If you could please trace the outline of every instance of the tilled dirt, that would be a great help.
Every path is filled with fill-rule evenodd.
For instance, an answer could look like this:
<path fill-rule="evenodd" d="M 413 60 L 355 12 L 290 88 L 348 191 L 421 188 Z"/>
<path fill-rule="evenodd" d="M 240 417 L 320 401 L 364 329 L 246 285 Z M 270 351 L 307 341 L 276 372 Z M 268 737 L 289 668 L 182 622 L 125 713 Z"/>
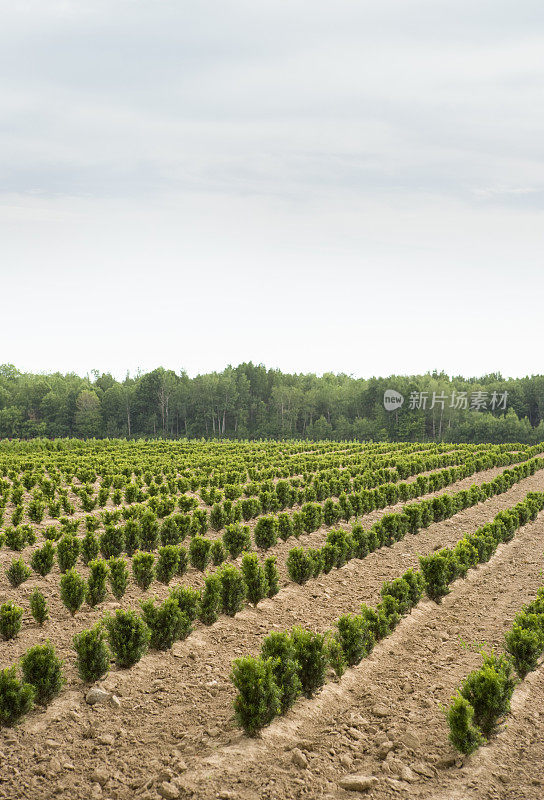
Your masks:
<path fill-rule="evenodd" d="M 361 602 L 376 603 L 382 582 L 398 576 L 410 566 L 417 566 L 417 554 L 453 544 L 464 534 L 520 500 L 530 491 L 544 489 L 544 475 L 540 471 L 498 496 L 402 541 L 300 587 L 290 583 L 278 596 L 207 628 L 201 627 L 166 654 L 151 653 L 129 671 L 114 670 L 101 685 L 118 695 L 120 707 L 107 704 L 90 707 L 84 700 L 83 687 L 68 667 L 68 688 L 43 712 L 33 712 L 16 729 L 0 731 L 2 798 L 52 797 L 155 798 L 160 795 L 233 798 L 350 797 L 337 783 L 353 771 L 378 778 L 366 797 L 453 797 L 541 798 L 544 788 L 534 783 L 532 739 L 537 735 L 543 688 L 538 672 L 528 678 L 517 691 L 508 725 L 488 747 L 456 766 L 440 704 L 446 704 L 460 681 L 481 660 L 474 649 L 461 646 L 459 639 L 499 644 L 514 615 L 543 582 L 544 523 L 541 517 L 521 530 L 513 541 L 500 547 L 493 559 L 458 582 L 440 607 L 426 600 L 368 658 L 337 682 L 331 682 L 312 700 L 299 700 L 290 712 L 266 729 L 261 740 L 248 740 L 234 725 L 232 710 L 234 691 L 229 679 L 232 659 L 241 654 L 257 654 L 262 637 L 274 629 L 283 630 L 298 622 L 319 631 L 327 630 L 343 612 L 357 611 Z M 51 638 L 67 656 L 73 631 L 54 620 Z M 392 756 L 381 760 L 378 745 L 392 740 Z M 19 643 L 15 639 L 5 660 L 10 664 L 18 655 Z M 105 608 L 88 613 L 82 627 L 87 627 Z M 523 793 L 513 794 L 514 786 L 523 786 Z"/>

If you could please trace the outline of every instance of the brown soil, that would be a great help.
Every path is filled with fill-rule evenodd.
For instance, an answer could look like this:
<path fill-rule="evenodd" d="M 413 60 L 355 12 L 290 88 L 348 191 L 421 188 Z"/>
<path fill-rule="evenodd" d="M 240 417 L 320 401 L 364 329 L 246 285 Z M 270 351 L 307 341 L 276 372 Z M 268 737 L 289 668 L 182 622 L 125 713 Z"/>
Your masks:
<path fill-rule="evenodd" d="M 53 620 L 41 631 L 28 620 L 16 641 L 2 644 L 2 666 L 12 663 L 29 645 L 50 636 L 61 655 L 66 658 L 67 688 L 45 711 L 32 712 L 16 729 L 0 731 L 0 798 L 156 798 L 170 787 L 182 797 L 222 798 L 337 798 L 355 796 L 338 787 L 340 778 L 355 771 L 379 779 L 366 797 L 477 798 L 543 798 L 544 784 L 539 783 L 544 744 L 537 735 L 544 711 L 544 680 L 537 670 L 515 692 L 512 713 L 497 737 L 470 759 L 455 761 L 440 704 L 446 704 L 462 678 L 479 663 L 478 653 L 458 641 L 498 644 L 516 613 L 543 582 L 544 516 L 523 528 L 512 542 L 501 546 L 491 561 L 457 583 L 440 607 L 426 600 L 371 655 L 337 682 L 328 683 L 313 700 L 299 700 L 289 713 L 272 724 L 258 740 L 248 740 L 234 724 L 232 710 L 234 691 L 229 679 L 232 659 L 241 654 L 257 654 L 262 637 L 273 629 L 286 629 L 298 622 L 319 631 L 327 630 L 342 612 L 357 611 L 361 602 L 376 603 L 380 585 L 417 563 L 417 555 L 454 542 L 533 490 L 544 490 L 544 474 L 540 471 L 502 494 L 397 543 L 300 587 L 289 583 L 276 597 L 207 628 L 201 627 L 167 654 L 151 653 L 129 671 L 113 670 L 101 684 L 120 697 L 120 706 L 88 706 L 73 667 L 72 634 L 102 616 L 105 605 L 71 619 L 59 606 L 57 574 L 50 577 Z M 396 745 L 386 760 L 378 759 L 378 744 L 386 735 Z M 21 600 L 43 579 L 33 579 L 8 595 Z M 294 746 L 304 751 L 309 765 L 303 769 L 292 762 Z M 386 717 L 374 714 L 377 702 L 386 704 Z M 409 782 L 400 778 L 403 765 L 412 769 Z M 137 593 L 127 598 L 127 606 L 135 603 Z"/>

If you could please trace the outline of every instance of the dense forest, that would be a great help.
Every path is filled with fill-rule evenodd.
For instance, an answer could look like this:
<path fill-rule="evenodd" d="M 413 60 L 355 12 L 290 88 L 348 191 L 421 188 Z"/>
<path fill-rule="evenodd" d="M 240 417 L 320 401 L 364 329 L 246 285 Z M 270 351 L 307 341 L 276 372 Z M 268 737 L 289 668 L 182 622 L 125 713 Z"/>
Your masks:
<path fill-rule="evenodd" d="M 61 437 L 180 437 L 356 439 L 419 441 L 432 439 L 456 442 L 494 442 L 515 441 L 531 443 L 544 440 L 544 375 L 504 380 L 499 373 L 475 378 L 452 377 L 436 372 L 423 375 L 360 379 L 343 374 L 287 374 L 249 362 L 217 372 L 193 377 L 161 368 L 120 381 L 106 373 L 92 372 L 90 376 L 21 373 L 12 365 L 0 365 L 0 438 Z M 401 406 L 391 411 L 384 408 L 384 393 L 391 388 L 405 397 Z"/>

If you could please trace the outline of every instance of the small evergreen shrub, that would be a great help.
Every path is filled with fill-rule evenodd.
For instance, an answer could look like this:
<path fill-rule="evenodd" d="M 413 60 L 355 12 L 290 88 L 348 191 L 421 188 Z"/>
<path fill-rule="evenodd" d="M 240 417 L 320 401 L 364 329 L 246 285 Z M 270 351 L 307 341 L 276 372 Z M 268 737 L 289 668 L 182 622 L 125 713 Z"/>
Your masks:
<path fill-rule="evenodd" d="M 179 560 L 180 555 L 178 547 L 171 544 L 159 548 L 159 552 L 156 569 L 156 576 L 158 581 L 164 584 L 168 585 L 176 574 L 178 570 Z"/>
<path fill-rule="evenodd" d="M 77 562 L 80 552 L 80 542 L 78 538 L 71 533 L 65 533 L 59 540 L 57 546 L 57 559 L 61 573 L 65 573 L 74 567 Z"/>
<path fill-rule="evenodd" d="M 453 701 L 450 706 L 447 713 L 447 719 L 450 731 L 449 738 L 454 747 L 462 753 L 467 755 L 475 751 L 485 740 L 479 728 L 473 724 L 474 710 L 470 703 L 459 694 Z"/>
<path fill-rule="evenodd" d="M 218 566 L 226 560 L 227 555 L 223 544 L 221 539 L 217 539 L 211 543 L 210 553 L 211 561 L 213 565 Z"/>
<path fill-rule="evenodd" d="M 118 667 L 127 668 L 138 662 L 147 650 L 150 638 L 150 631 L 144 620 L 132 611 L 117 610 L 113 616 L 106 617 L 105 623 L 108 634 L 109 645 Z"/>
<path fill-rule="evenodd" d="M 213 624 L 218 618 L 222 607 L 221 590 L 221 582 L 219 576 L 215 573 L 205 575 L 204 586 L 202 590 L 199 617 L 202 622 L 207 625 Z"/>
<path fill-rule="evenodd" d="M 154 565 L 155 559 L 154 554 L 147 552 L 141 552 L 139 551 L 134 554 L 132 561 L 132 572 L 134 580 L 138 587 L 144 591 L 147 590 L 153 581 L 155 573 Z"/>
<path fill-rule="evenodd" d="M 92 628 L 75 635 L 73 639 L 74 648 L 76 652 L 76 666 L 80 679 L 86 683 L 91 683 L 101 679 L 110 669 L 110 652 L 107 645 L 106 632 L 102 625 L 98 624 Z"/>
<path fill-rule="evenodd" d="M 497 656 L 493 653 L 483 655 L 483 664 L 481 668 L 469 674 L 461 686 L 460 693 L 472 706 L 474 710 L 474 722 L 481 729 L 484 736 L 488 737 L 493 731 L 497 718 L 509 711 L 511 698 L 515 683 L 512 677 L 512 663 L 504 656 Z"/>
<path fill-rule="evenodd" d="M 254 538 L 256 546 L 265 550 L 276 545 L 278 538 L 278 526 L 276 518 L 271 516 L 264 516 L 258 520 L 254 530 Z"/>
<path fill-rule="evenodd" d="M 251 549 L 251 538 L 249 526 L 243 526 L 238 523 L 227 525 L 223 537 L 223 543 L 231 559 L 237 558 L 243 551 Z"/>
<path fill-rule="evenodd" d="M 264 569 L 265 577 L 268 589 L 267 594 L 268 597 L 273 597 L 280 591 L 279 580 L 279 575 L 276 562 L 277 562 L 276 556 L 267 556 L 264 561 Z"/>
<path fill-rule="evenodd" d="M 259 601 L 266 597 L 268 592 L 268 587 L 264 570 L 262 565 L 256 553 L 245 553 L 242 558 L 241 567 L 242 573 L 246 586 L 246 595 L 247 599 L 253 606 L 257 605 Z"/>
<path fill-rule="evenodd" d="M 201 571 L 204 571 L 208 565 L 210 560 L 211 541 L 197 533 L 191 540 L 189 547 L 189 560 L 192 566 Z"/>
<path fill-rule="evenodd" d="M 100 537 L 100 552 L 104 559 L 119 557 L 123 552 L 125 548 L 124 533 L 123 529 L 120 527 L 116 527 L 113 525 L 107 525 L 104 531 Z"/>
<path fill-rule="evenodd" d="M 518 619 L 509 632 L 505 635 L 506 647 L 507 652 L 511 655 L 514 666 L 517 672 L 522 679 L 531 671 L 535 669 L 539 659 L 544 649 L 544 632 L 539 624 L 538 626 L 525 627 L 520 624 Z"/>
<path fill-rule="evenodd" d="M 292 630 L 291 636 L 295 653 L 295 659 L 298 665 L 298 676 L 302 686 L 302 690 L 306 697 L 312 697 L 316 690 L 324 684 L 327 666 L 327 654 L 324 636 L 296 626 Z"/>
<path fill-rule="evenodd" d="M 221 598 L 223 611 L 229 616 L 233 616 L 243 608 L 244 601 L 246 594 L 246 587 L 242 573 L 231 564 L 224 564 L 216 571 L 221 583 Z"/>
<path fill-rule="evenodd" d="M 32 572 L 21 557 L 14 559 L 6 570 L 6 575 L 12 587 L 17 588 L 31 576 Z"/>
<path fill-rule="evenodd" d="M 234 660 L 231 678 L 238 692 L 234 702 L 234 707 L 236 719 L 247 735 L 254 736 L 280 712 L 280 691 L 274 679 L 273 664 L 272 658 L 265 660 L 249 656 Z"/>
<path fill-rule="evenodd" d="M 87 585 L 85 580 L 74 567 L 63 574 L 60 581 L 60 593 L 61 599 L 66 608 L 70 611 L 73 617 L 81 607 L 84 601 L 87 591 Z"/>
<path fill-rule="evenodd" d="M 35 690 L 35 701 L 40 704 L 45 705 L 60 693 L 65 680 L 62 674 L 62 661 L 57 657 L 53 645 L 48 641 L 43 645 L 37 645 L 28 649 L 21 659 L 21 666 L 24 682 L 31 684 Z"/>
<path fill-rule="evenodd" d="M 33 617 L 40 627 L 49 619 L 49 611 L 47 602 L 43 594 L 36 588 L 32 593 L 30 599 L 30 609 Z"/>
<path fill-rule="evenodd" d="M 125 524 L 123 529 L 125 552 L 130 557 L 138 550 L 140 549 L 140 527 L 136 519 L 128 519 Z"/>
<path fill-rule="evenodd" d="M 157 650 L 168 650 L 176 640 L 186 638 L 191 629 L 191 623 L 187 616 L 182 612 L 175 598 L 170 596 L 157 607 L 152 599 L 141 601 L 142 615 L 144 620 L 150 631 L 150 646 Z"/>
<path fill-rule="evenodd" d="M 20 631 L 22 623 L 23 609 L 17 606 L 13 602 L 9 601 L 0 606 L 0 635 L 4 640 L 14 639 Z"/>
<path fill-rule="evenodd" d="M 314 566 L 313 561 L 304 550 L 301 546 L 290 549 L 286 562 L 289 578 L 299 584 L 304 584 L 312 577 Z"/>
<path fill-rule="evenodd" d="M 127 566 L 123 558 L 111 558 L 108 560 L 109 574 L 109 582 L 112 593 L 116 600 L 120 600 L 125 595 L 129 580 L 129 574 Z"/>
<path fill-rule="evenodd" d="M 186 615 L 190 622 L 194 622 L 199 615 L 201 603 L 201 593 L 196 589 L 189 587 L 178 586 L 170 591 L 170 596 L 174 598 L 182 612 Z"/>
<path fill-rule="evenodd" d="M 107 562 L 103 559 L 97 559 L 90 562 L 89 566 L 90 572 L 87 584 L 86 600 L 89 606 L 94 607 L 103 601 L 107 594 L 107 580 L 109 572 Z"/>
<path fill-rule="evenodd" d="M 22 682 L 18 679 L 15 667 L 8 667 L 0 671 L 0 727 L 11 726 L 18 722 L 21 718 L 31 710 L 34 704 L 35 690 L 31 684 Z"/>
<path fill-rule="evenodd" d="M 150 552 L 157 549 L 159 540 L 159 524 L 156 515 L 151 511 L 149 510 L 144 512 L 140 518 L 139 533 L 139 546 L 142 551 Z"/>
<path fill-rule="evenodd" d="M 81 542 L 81 554 L 83 563 L 87 566 L 89 563 L 97 558 L 100 551 L 100 545 L 97 536 L 91 531 L 87 531 Z"/>
<path fill-rule="evenodd" d="M 344 614 L 337 620 L 336 624 L 337 630 L 336 637 L 340 643 L 348 666 L 352 666 L 357 664 L 366 656 L 370 653 L 374 645 L 375 640 L 369 622 L 361 615 Z"/>
<path fill-rule="evenodd" d="M 294 703 L 302 688 L 298 674 L 298 666 L 296 659 L 295 647 L 289 634 L 285 632 L 272 632 L 263 639 L 261 650 L 261 658 L 265 660 L 270 659 L 272 663 L 272 670 L 275 681 L 280 691 L 279 699 L 281 713 L 285 713 Z"/>

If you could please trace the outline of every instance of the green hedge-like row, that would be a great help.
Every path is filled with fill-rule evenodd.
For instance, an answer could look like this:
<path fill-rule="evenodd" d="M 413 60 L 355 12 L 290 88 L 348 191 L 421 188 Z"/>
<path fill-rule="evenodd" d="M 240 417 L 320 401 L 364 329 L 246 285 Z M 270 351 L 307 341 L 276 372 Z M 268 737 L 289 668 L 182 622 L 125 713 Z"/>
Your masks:
<path fill-rule="evenodd" d="M 505 471 L 491 481 L 451 494 L 445 493 L 434 498 L 405 506 L 402 512 L 385 515 L 368 530 L 364 530 L 361 524 L 355 524 L 350 532 L 339 530 L 328 532 L 325 545 L 317 549 L 296 547 L 290 550 L 287 560 L 287 567 L 290 578 L 298 583 L 303 583 L 312 577 L 316 577 L 322 572 L 328 573 L 333 567 L 340 567 L 352 558 L 363 558 L 380 547 L 389 546 L 401 540 L 408 533 L 415 534 L 433 523 L 452 517 L 459 511 L 506 491 L 512 486 L 540 469 L 544 468 L 544 458 L 535 458 Z"/>

